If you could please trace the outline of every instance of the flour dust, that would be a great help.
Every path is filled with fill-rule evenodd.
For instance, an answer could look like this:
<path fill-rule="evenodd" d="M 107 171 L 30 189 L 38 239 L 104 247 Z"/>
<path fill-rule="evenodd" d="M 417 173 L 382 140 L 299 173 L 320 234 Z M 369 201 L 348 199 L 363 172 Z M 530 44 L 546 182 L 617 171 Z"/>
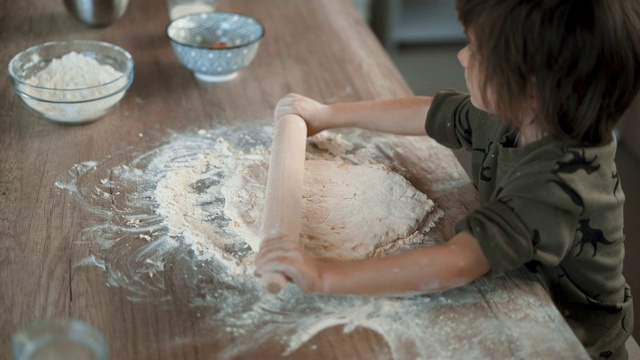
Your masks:
<path fill-rule="evenodd" d="M 93 244 L 94 253 L 79 262 L 76 266 L 94 266 L 106 272 L 106 285 L 126 290 L 129 300 L 134 302 L 179 303 L 197 309 L 201 314 L 196 325 L 201 338 L 178 338 L 175 343 L 215 341 L 218 336 L 228 345 L 213 357 L 233 358 L 258 348 L 264 343 L 276 341 L 286 346 L 283 356 L 292 354 L 321 331 L 334 326 L 342 326 L 345 333 L 359 327 L 378 332 L 385 340 L 394 359 L 492 357 L 497 354 L 486 349 L 502 349 L 523 320 L 547 326 L 548 313 L 534 311 L 535 322 L 527 314 L 497 321 L 483 301 L 490 297 L 499 306 L 536 307 L 534 300 L 514 297 L 485 280 L 443 293 L 404 297 L 364 297 L 308 296 L 290 284 L 277 295 L 266 295 L 263 285 L 252 275 L 254 254 L 223 210 L 226 200 L 221 189 L 238 168 L 263 163 L 268 157 L 274 127 L 257 125 L 253 127 L 224 127 L 196 133 L 172 135 L 167 142 L 123 165 L 112 158 L 75 164 L 55 185 L 74 194 L 83 207 L 103 220 L 83 231 L 81 241 Z M 373 141 L 360 133 L 348 137 L 336 132 L 314 137 L 309 141 L 308 156 L 356 164 L 380 164 L 392 167 L 389 158 L 394 148 L 383 140 Z M 411 243 L 408 247 L 436 244 L 426 229 L 419 244 Z M 478 323 L 478 308 L 487 315 Z M 520 349 L 517 355 L 527 357 L 527 349 Z M 465 339 L 481 339 L 482 346 Z M 430 216 L 442 211 L 435 208 Z M 243 340 L 249 335 L 253 341 Z"/>

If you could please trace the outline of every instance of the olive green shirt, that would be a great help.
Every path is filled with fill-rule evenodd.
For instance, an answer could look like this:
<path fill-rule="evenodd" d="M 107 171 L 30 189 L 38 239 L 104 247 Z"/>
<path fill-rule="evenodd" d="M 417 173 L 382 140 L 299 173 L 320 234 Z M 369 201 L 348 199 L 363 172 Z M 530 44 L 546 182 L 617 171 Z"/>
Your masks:
<path fill-rule="evenodd" d="M 518 130 L 495 116 L 474 108 L 468 96 L 452 91 L 442 91 L 434 97 L 427 117 L 426 128 L 428 135 L 449 148 L 464 148 L 472 153 L 472 179 L 479 192 L 481 206 L 457 223 L 456 230 L 469 232 L 476 238 L 491 265 L 491 272 L 499 274 L 522 266 L 539 275 L 562 315 L 593 358 L 606 358 L 618 352 L 632 332 L 633 316 L 631 292 L 622 274 L 624 254 L 623 209 L 624 198 L 614 161 L 616 146 L 615 140 L 604 146 L 584 147 L 574 140 L 557 140 L 549 136 L 523 147 L 514 147 Z"/>

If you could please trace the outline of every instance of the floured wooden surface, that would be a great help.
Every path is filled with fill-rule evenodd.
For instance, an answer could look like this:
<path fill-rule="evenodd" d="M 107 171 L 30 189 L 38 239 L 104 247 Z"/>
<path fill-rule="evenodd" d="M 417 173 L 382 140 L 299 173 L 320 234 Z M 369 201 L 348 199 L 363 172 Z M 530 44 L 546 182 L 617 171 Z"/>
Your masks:
<path fill-rule="evenodd" d="M 225 249 L 214 259 L 200 260 L 201 253 L 182 243 L 191 236 L 158 218 L 154 193 L 163 177 L 146 169 L 161 169 L 154 156 L 179 138 L 195 140 L 172 158 L 175 166 L 185 165 L 183 154 L 211 147 L 200 139 L 226 125 L 272 124 L 274 105 L 291 90 L 325 103 L 395 98 L 413 95 L 408 85 L 350 1 L 298 1 L 293 7 L 290 0 L 218 0 L 219 9 L 256 16 L 268 29 L 255 60 L 232 81 L 215 85 L 199 83 L 178 61 L 164 33 L 168 15 L 148 16 L 149 8 L 158 5 L 152 0 L 131 1 L 126 15 L 113 26 L 93 30 L 74 20 L 58 2 L 8 2 L 0 15 L 0 33 L 4 41 L 0 52 L 6 61 L 25 48 L 48 41 L 98 37 L 129 50 L 136 61 L 135 81 L 117 108 L 90 126 L 63 127 L 41 118 L 12 94 L 10 81 L 0 83 L 4 96 L 0 97 L 0 148 L 4 157 L 0 164 L 0 255 L 0 310 L 0 358 L 10 358 L 10 336 L 35 319 L 69 316 L 87 322 L 106 335 L 113 359 L 208 359 L 224 351 L 238 359 L 278 358 L 304 334 L 318 333 L 290 354 L 289 359 L 390 359 L 392 350 L 417 355 L 412 341 L 419 335 L 404 336 L 399 326 L 415 321 L 402 316 L 394 318 L 398 325 L 383 336 L 363 326 L 331 327 L 320 331 L 305 324 L 363 323 L 342 307 L 335 309 L 297 297 L 287 301 L 273 297 L 265 308 L 257 306 L 263 294 L 242 289 L 236 284 L 244 275 L 228 279 L 216 277 L 224 269 L 234 269 L 235 253 L 248 250 L 236 247 L 224 237 L 215 238 L 217 218 L 196 222 L 191 216 L 184 220 L 201 227 L 202 234 Z M 451 351 L 486 354 L 507 358 L 528 353 L 537 358 L 580 357 L 581 347 L 538 284 L 516 276 L 483 281 L 472 287 L 425 297 L 410 314 L 420 314 L 419 321 L 430 322 L 419 338 L 425 352 L 429 346 L 441 354 Z M 474 207 L 476 193 L 450 151 L 424 139 L 381 137 L 399 146 L 381 146 L 394 168 L 443 210 L 444 215 L 428 233 L 434 242 L 451 237 L 455 221 Z M 363 299 L 359 319 L 387 324 L 389 312 L 379 316 L 377 301 Z M 253 329 L 260 348 L 246 346 L 248 329 Z M 199 193 L 174 196 L 176 203 L 189 204 Z M 293 307 L 302 324 L 274 311 L 289 313 Z M 256 322 L 257 313 L 274 323 L 275 328 Z M 221 200 L 214 198 L 198 205 L 206 210 Z M 204 180 L 193 184 L 197 190 L 213 184 Z M 69 191 L 53 185 L 57 182 L 71 186 Z M 237 303 L 230 309 L 226 306 L 234 296 Z M 359 134 L 363 141 L 374 134 Z"/>
<path fill-rule="evenodd" d="M 86 230 L 84 240 L 94 244 L 97 251 L 74 265 L 96 267 L 105 272 L 105 284 L 126 292 L 129 302 L 162 304 L 197 309 L 196 336 L 176 337 L 172 346 L 218 344 L 208 353 L 218 358 L 237 358 L 274 349 L 279 356 L 298 355 L 316 348 L 328 331 L 336 327 L 349 334 L 365 330 L 380 336 L 385 347 L 377 352 L 380 358 L 523 358 L 562 354 L 574 356 L 565 342 L 559 341 L 545 328 L 566 326 L 556 310 L 546 302 L 542 292 L 539 298 L 521 294 L 522 284 L 509 278 L 483 279 L 472 285 L 442 293 L 402 298 L 368 297 L 306 296 L 290 285 L 276 296 L 268 294 L 252 274 L 254 253 L 244 239 L 246 232 L 238 231 L 237 223 L 225 213 L 225 205 L 237 193 L 229 192 L 228 181 L 240 170 L 267 162 L 273 129 L 268 126 L 222 127 L 197 133 L 173 135 L 166 143 L 126 164 L 113 163 L 109 159 L 75 165 L 67 177 L 56 182 L 58 188 L 72 192 L 86 209 L 105 220 Z M 309 156 L 334 163 L 385 168 L 411 181 L 413 188 L 436 198 L 423 213 L 429 224 L 415 233 L 411 241 L 398 242 L 392 251 L 401 251 L 416 246 L 429 246 L 443 241 L 442 233 L 433 231 L 444 221 L 454 221 L 447 211 L 447 193 L 465 188 L 469 183 L 440 181 L 434 187 L 431 178 L 445 176 L 430 169 L 429 148 L 437 145 L 429 138 L 402 138 L 349 130 L 321 135 L 309 141 Z M 396 141 L 406 141 L 410 146 L 398 148 Z"/>

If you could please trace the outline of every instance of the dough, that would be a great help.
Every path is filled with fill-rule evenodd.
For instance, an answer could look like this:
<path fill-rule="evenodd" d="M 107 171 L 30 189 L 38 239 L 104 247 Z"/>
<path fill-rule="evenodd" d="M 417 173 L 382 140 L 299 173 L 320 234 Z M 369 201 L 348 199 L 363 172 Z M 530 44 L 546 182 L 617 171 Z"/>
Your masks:
<path fill-rule="evenodd" d="M 433 226 L 433 219 L 428 216 L 435 204 L 400 175 L 389 171 L 384 166 L 375 164 L 353 165 L 337 161 L 321 160 L 306 160 L 302 206 L 301 244 L 317 257 L 343 259 L 379 256 L 395 250 L 403 245 L 420 241 L 420 235 L 417 231 Z M 225 214 L 233 220 L 235 227 L 254 251 L 259 250 L 258 235 L 261 223 L 268 164 L 261 162 L 239 168 L 222 189 L 225 199 Z"/>

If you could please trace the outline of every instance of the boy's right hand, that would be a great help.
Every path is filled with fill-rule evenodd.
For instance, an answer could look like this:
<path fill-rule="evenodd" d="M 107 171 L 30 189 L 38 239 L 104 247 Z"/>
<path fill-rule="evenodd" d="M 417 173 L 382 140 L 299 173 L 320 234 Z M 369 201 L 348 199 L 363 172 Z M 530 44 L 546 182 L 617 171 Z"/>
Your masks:
<path fill-rule="evenodd" d="M 274 118 L 277 120 L 285 115 L 292 114 L 300 116 L 305 122 L 307 126 L 307 135 L 312 136 L 328 128 L 325 124 L 324 119 L 328 110 L 328 106 L 307 97 L 293 93 L 290 93 L 278 101 L 274 113 Z"/>
<path fill-rule="evenodd" d="M 266 240 L 260 244 L 260 249 L 255 260 L 255 275 L 260 277 L 266 273 L 281 273 L 291 282 L 297 285 L 304 293 L 320 293 L 324 291 L 323 280 L 323 264 L 311 255 L 296 241 L 286 240 L 277 238 Z"/>

